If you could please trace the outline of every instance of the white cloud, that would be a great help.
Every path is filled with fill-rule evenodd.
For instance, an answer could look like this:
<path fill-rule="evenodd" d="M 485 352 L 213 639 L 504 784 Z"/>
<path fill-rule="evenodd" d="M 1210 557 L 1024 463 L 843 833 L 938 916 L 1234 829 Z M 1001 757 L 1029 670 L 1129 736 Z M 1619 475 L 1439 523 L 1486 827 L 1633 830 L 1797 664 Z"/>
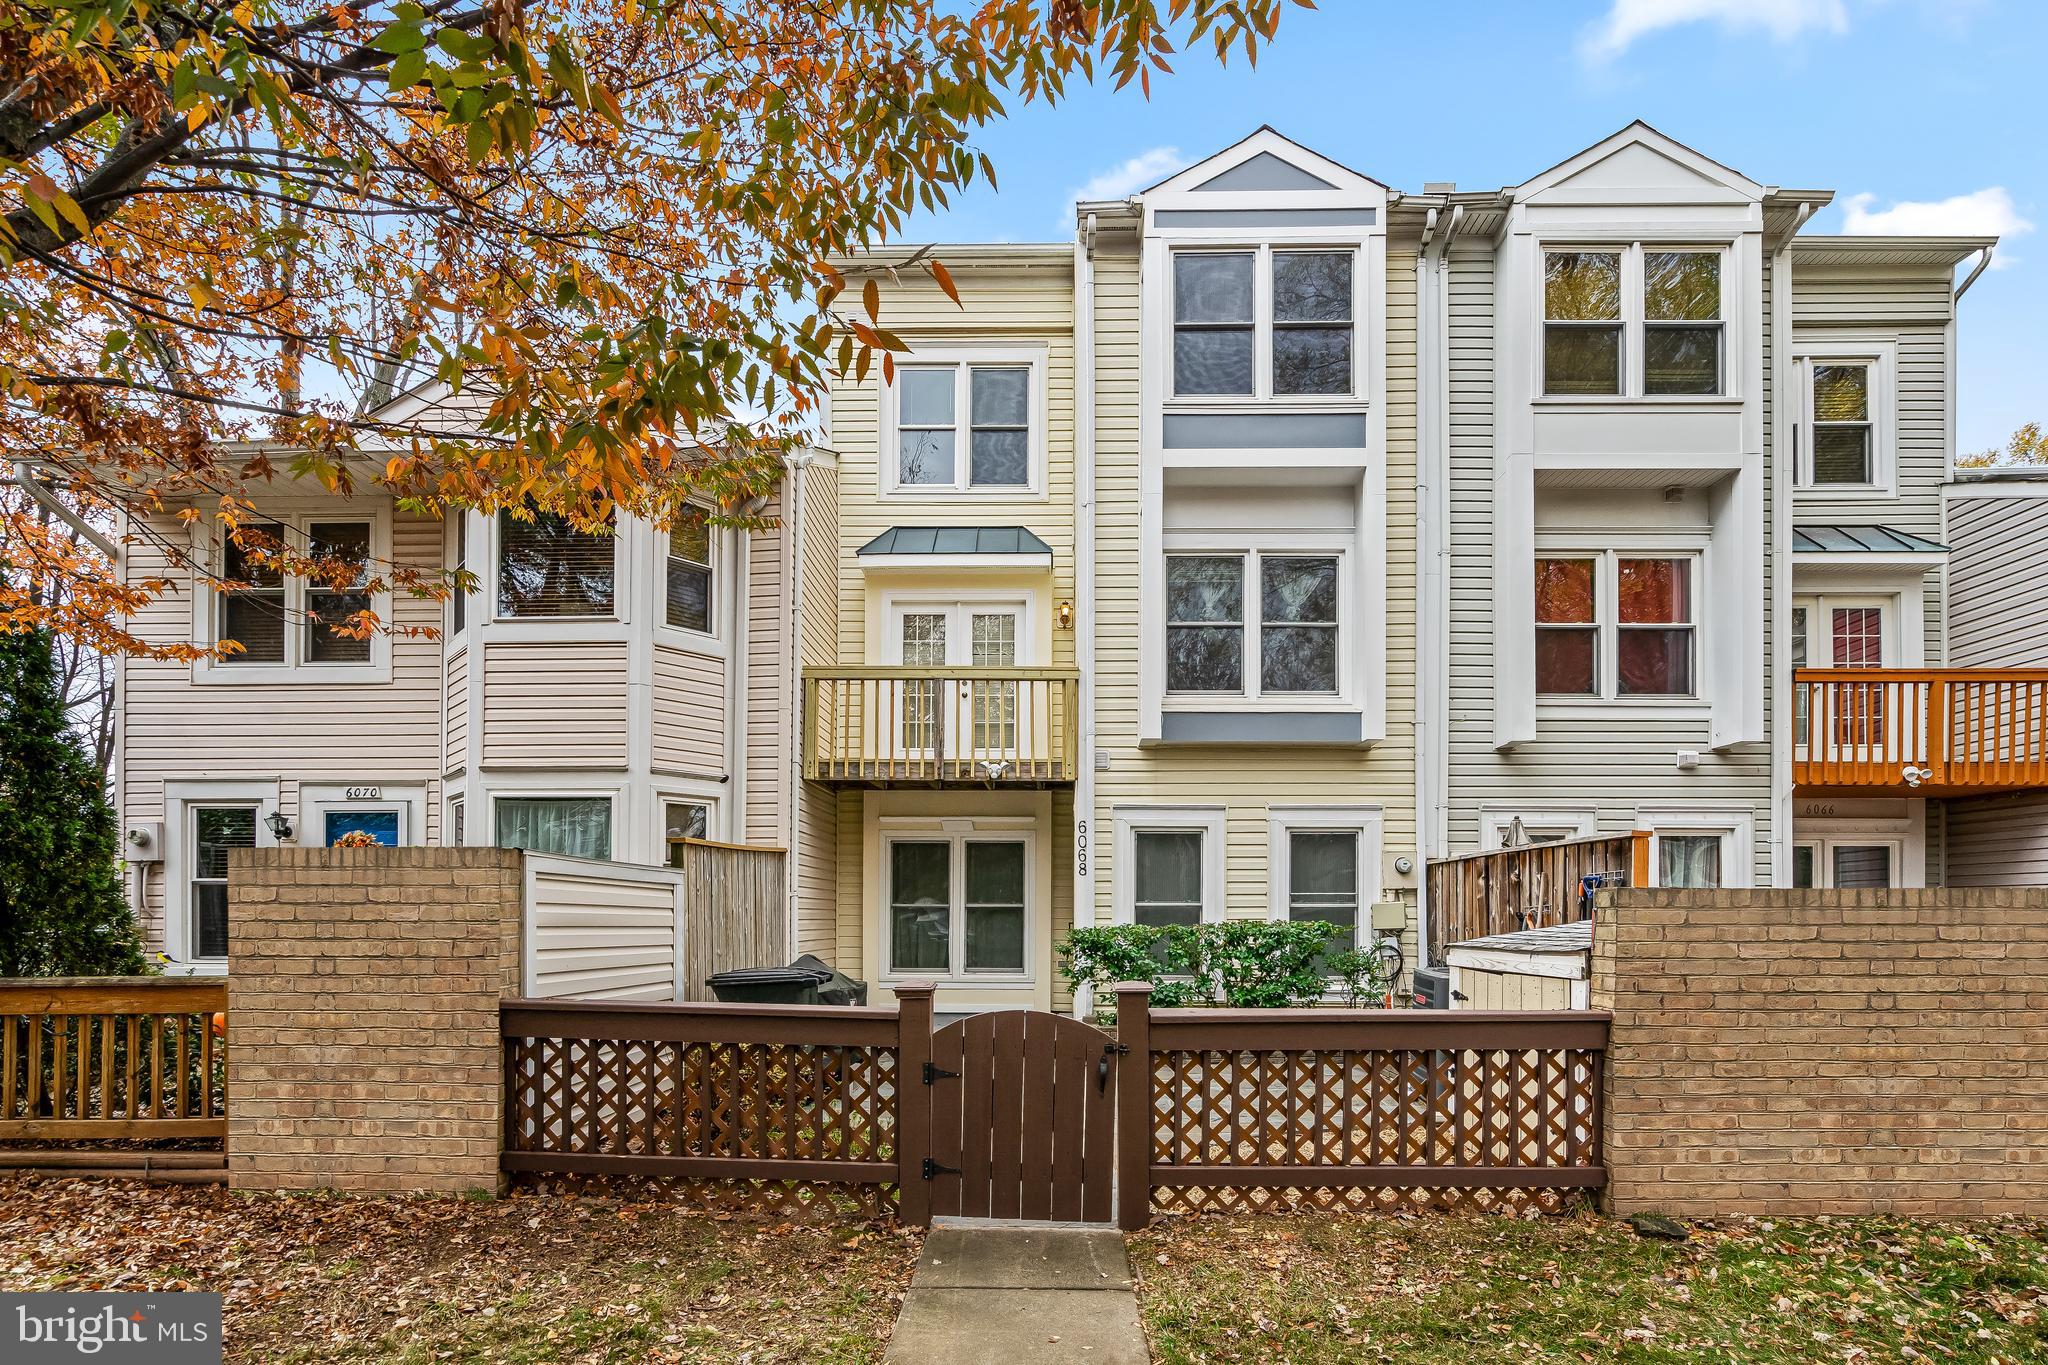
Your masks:
<path fill-rule="evenodd" d="M 1869 192 L 1852 195 L 1842 202 L 1845 233 L 1870 235 L 1997 236 L 2006 240 L 2032 232 L 2036 225 L 2020 213 L 2006 188 L 1995 186 L 1937 201 L 1898 201 L 1883 209 L 1876 209 L 1877 197 Z M 1994 255 L 1993 267 L 2000 268 L 2011 263 L 2010 256 Z"/>
<path fill-rule="evenodd" d="M 1846 33 L 1848 20 L 1845 0 L 1614 0 L 1606 17 L 1591 27 L 1581 46 L 1589 61 L 1607 61 L 1622 55 L 1636 40 L 1662 30 L 1710 21 L 1732 34 L 1761 30 L 1780 43 L 1790 42 L 1811 30 Z"/>
<path fill-rule="evenodd" d="M 1191 164 L 1175 146 L 1161 146 L 1152 148 L 1094 176 L 1084 184 L 1071 190 L 1067 197 L 1069 207 L 1081 201 L 1113 200 L 1125 198 L 1170 176 Z M 1071 228 L 1071 218 L 1064 226 Z"/>

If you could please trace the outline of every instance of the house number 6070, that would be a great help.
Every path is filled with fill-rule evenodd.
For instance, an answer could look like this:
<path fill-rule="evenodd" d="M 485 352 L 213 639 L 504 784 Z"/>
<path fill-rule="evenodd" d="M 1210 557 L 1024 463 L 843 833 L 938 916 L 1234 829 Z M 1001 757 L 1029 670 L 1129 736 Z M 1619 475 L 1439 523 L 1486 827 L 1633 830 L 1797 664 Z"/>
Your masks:
<path fill-rule="evenodd" d="M 345 799 L 352 800 L 370 800 L 381 799 L 381 786 L 353 786 L 345 789 Z"/>

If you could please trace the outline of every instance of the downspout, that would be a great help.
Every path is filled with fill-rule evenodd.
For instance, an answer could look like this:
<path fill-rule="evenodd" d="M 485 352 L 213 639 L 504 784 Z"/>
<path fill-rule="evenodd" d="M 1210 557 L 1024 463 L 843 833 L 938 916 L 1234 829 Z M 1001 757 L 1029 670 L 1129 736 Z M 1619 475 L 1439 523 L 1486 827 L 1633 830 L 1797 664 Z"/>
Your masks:
<path fill-rule="evenodd" d="M 736 538 L 731 640 L 727 671 L 726 771 L 728 775 L 726 838 L 733 843 L 748 843 L 746 818 L 749 667 L 747 657 L 751 600 L 751 564 L 750 545 L 754 532 L 744 532 Z M 765 498 L 755 497 L 739 508 L 740 517 L 755 515 L 765 503 Z"/>
<path fill-rule="evenodd" d="M 1087 214 L 1075 243 L 1074 372 L 1075 661 L 1078 674 L 1079 739 L 1073 815 L 1073 920 L 1075 927 L 1091 927 L 1095 921 L 1094 868 L 1098 846 L 1094 817 L 1095 714 L 1094 710 L 1095 634 L 1095 491 L 1093 254 L 1098 226 L 1097 214 Z M 1072 1003 L 1077 1018 L 1086 1019 L 1093 1009 L 1086 986 L 1078 986 Z"/>
<path fill-rule="evenodd" d="M 1435 281 L 1431 265 L 1431 251 L 1438 225 L 1439 209 L 1427 209 L 1415 266 L 1417 321 L 1416 544 L 1418 583 L 1414 744 L 1414 810 L 1417 861 L 1416 922 L 1418 947 L 1427 950 L 1429 906 L 1427 864 L 1434 851 L 1435 771 L 1436 755 L 1431 739 L 1437 705 L 1437 614 L 1427 584 L 1434 557 L 1434 499 L 1441 494 L 1427 454 L 1434 444 L 1434 395 L 1439 379 L 1435 371 Z"/>
<path fill-rule="evenodd" d="M 1958 302 L 1990 265 L 1995 250 L 1994 246 L 1986 246 L 1981 252 L 1977 263 L 1960 285 L 1954 290 L 1953 300 Z"/>
<path fill-rule="evenodd" d="M 798 817 L 804 759 L 804 715 L 801 664 L 804 577 L 805 475 L 812 458 L 807 451 L 790 455 L 785 459 L 787 500 L 784 519 L 786 615 L 788 642 L 784 660 L 785 676 L 790 687 L 787 716 L 791 725 L 782 827 L 785 846 L 785 892 L 788 948 L 792 957 L 799 951 L 800 931 L 802 841 L 798 838 Z"/>
<path fill-rule="evenodd" d="M 1792 689 L 1789 669 L 1779 666 L 1777 652 L 1789 650 L 1792 585 L 1789 543 L 1792 527 L 1793 487 L 1797 466 L 1797 451 L 1788 452 L 1786 438 L 1789 396 L 1786 375 L 1791 372 L 1790 308 L 1791 298 L 1790 246 L 1812 211 L 1811 203 L 1799 203 L 1794 222 L 1771 257 L 1772 309 L 1772 453 L 1777 467 L 1773 472 L 1770 523 L 1773 658 L 1771 662 L 1773 811 L 1771 849 L 1771 884 L 1783 887 L 1789 880 L 1793 817 L 1792 782 Z"/>
<path fill-rule="evenodd" d="M 1424 608 L 1432 647 L 1427 663 L 1442 686 L 1430 686 L 1429 727 L 1424 739 L 1430 758 L 1432 804 L 1427 816 L 1425 855 L 1445 856 L 1448 852 L 1449 676 L 1448 586 L 1451 554 L 1450 497 L 1450 410 L 1449 359 L 1450 306 L 1449 253 L 1461 229 L 1466 208 L 1455 204 L 1439 238 L 1427 245 L 1425 255 L 1431 270 L 1430 350 L 1426 363 L 1429 376 L 1428 443 L 1419 442 L 1420 472 L 1428 494 L 1418 502 L 1426 507 L 1430 522 L 1424 530 Z"/>

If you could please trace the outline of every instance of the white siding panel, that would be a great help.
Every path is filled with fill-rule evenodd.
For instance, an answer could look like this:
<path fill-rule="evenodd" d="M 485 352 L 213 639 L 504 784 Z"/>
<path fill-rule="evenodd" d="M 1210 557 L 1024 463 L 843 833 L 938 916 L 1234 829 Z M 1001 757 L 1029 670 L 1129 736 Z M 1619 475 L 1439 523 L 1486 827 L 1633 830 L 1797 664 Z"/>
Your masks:
<path fill-rule="evenodd" d="M 683 874 L 664 869 L 599 863 L 526 855 L 524 994 L 528 997 L 666 1001 L 675 999 L 679 956 L 676 934 L 681 921 Z"/>
<path fill-rule="evenodd" d="M 627 646 L 621 641 L 545 643 L 492 643 L 485 646 L 481 762 L 483 767 L 558 768 L 624 767 L 626 762 L 628 697 Z"/>
<path fill-rule="evenodd" d="M 657 645 L 654 658 L 652 731 L 654 768 L 659 771 L 722 775 L 727 767 L 724 729 L 726 721 L 726 660 L 712 655 Z"/>

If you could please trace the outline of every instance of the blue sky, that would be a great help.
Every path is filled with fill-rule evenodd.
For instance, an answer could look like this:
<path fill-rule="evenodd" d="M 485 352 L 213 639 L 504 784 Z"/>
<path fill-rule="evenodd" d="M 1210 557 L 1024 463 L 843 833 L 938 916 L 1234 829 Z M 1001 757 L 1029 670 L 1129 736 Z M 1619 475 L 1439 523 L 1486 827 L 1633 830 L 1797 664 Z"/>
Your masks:
<path fill-rule="evenodd" d="M 1807 230 L 2000 232 L 1998 259 L 1961 304 L 1959 450 L 2001 445 L 2016 426 L 2048 414 L 2048 114 L 2043 113 L 2048 4 L 2038 0 L 1470 0 L 1431 6 L 1324 0 L 1322 10 L 1290 10 L 1255 70 L 1189 53 L 1146 101 L 1136 91 L 1085 90 L 1056 110 L 1022 106 L 976 141 L 996 161 L 1002 190 L 968 195 L 943 220 L 920 220 L 910 235 L 948 240 L 1064 240 L 1074 192 L 1119 196 L 1224 146 L 1264 123 L 1398 189 L 1446 179 L 1472 190 L 1515 184 L 1638 118 L 1767 185 L 1835 189 L 1837 200 Z"/>

